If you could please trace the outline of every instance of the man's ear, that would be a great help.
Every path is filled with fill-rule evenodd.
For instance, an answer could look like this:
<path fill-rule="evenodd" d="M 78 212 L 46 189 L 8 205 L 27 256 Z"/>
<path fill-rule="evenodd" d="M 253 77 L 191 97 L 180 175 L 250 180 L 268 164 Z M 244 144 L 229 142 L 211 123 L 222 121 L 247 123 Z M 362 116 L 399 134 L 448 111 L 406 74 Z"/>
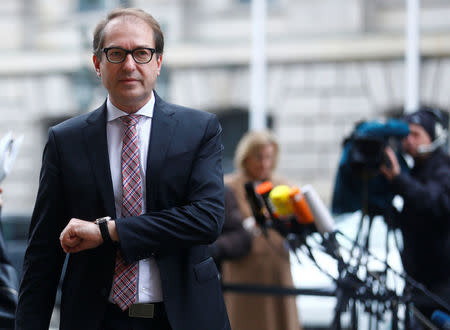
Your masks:
<path fill-rule="evenodd" d="M 100 61 L 98 57 L 94 54 L 92 59 L 93 61 L 94 67 L 98 77 L 101 77 L 100 68 Z"/>
<path fill-rule="evenodd" d="M 157 55 L 157 72 L 158 76 L 160 75 L 160 71 L 162 66 L 163 56 L 161 53 L 158 57 Z"/>

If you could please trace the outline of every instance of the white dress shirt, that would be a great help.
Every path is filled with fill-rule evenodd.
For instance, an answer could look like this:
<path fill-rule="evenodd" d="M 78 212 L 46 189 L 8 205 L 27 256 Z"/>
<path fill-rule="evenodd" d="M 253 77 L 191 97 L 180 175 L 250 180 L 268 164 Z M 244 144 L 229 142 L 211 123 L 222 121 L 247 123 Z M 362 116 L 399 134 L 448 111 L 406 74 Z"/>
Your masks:
<path fill-rule="evenodd" d="M 122 143 L 125 131 L 125 124 L 118 118 L 129 114 L 114 106 L 108 96 L 107 101 L 107 140 L 110 166 L 114 195 L 116 214 L 117 219 L 121 217 L 122 201 L 122 183 L 121 160 Z M 140 260 L 138 266 L 138 284 L 137 303 L 155 302 L 159 302 L 163 300 L 159 269 L 153 257 Z M 146 179 L 145 181 L 147 158 L 155 98 L 153 92 L 150 101 L 134 114 L 141 115 L 137 125 L 138 143 L 140 154 L 140 169 L 143 191 L 143 212 L 146 213 Z M 110 294 L 110 302 L 112 297 Z"/>

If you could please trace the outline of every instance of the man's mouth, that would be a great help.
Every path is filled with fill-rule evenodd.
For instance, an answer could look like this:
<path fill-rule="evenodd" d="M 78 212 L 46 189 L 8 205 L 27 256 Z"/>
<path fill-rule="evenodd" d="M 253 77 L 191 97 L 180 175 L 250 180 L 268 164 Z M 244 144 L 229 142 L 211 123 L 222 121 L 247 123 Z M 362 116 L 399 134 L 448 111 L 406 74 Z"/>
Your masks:
<path fill-rule="evenodd" d="M 118 80 L 121 82 L 127 83 L 138 82 L 138 79 L 132 78 L 123 78 Z"/>

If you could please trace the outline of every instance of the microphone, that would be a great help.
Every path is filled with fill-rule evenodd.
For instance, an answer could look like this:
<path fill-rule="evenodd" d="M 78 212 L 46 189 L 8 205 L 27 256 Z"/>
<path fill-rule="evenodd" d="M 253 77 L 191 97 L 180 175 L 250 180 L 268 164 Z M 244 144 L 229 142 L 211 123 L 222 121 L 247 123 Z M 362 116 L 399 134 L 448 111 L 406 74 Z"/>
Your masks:
<path fill-rule="evenodd" d="M 447 314 L 439 310 L 435 310 L 437 311 L 434 311 L 431 317 L 431 321 L 437 326 L 441 329 L 449 330 L 450 328 L 450 316 Z"/>
<path fill-rule="evenodd" d="M 270 181 L 265 181 L 254 188 L 251 182 L 244 185 L 257 222 L 263 229 L 266 236 L 267 225 L 261 201 L 256 194 L 258 194 L 262 197 L 272 221 L 271 220 L 270 226 L 275 229 L 284 237 L 288 237 L 289 233 L 295 233 L 303 244 L 306 238 L 312 231 L 312 222 L 323 238 L 323 244 L 327 252 L 338 260 L 341 268 L 343 262 L 340 252 L 340 247 L 336 237 L 334 221 L 329 211 L 312 186 L 308 185 L 302 187 L 303 194 L 302 195 L 299 188 L 282 185 L 274 188 Z M 290 222 L 283 221 L 279 216 L 285 216 L 290 217 Z"/>
<path fill-rule="evenodd" d="M 328 253 L 338 261 L 338 268 L 341 272 L 345 264 L 340 252 L 340 245 L 336 237 L 336 231 L 334 219 L 332 218 L 331 214 L 315 190 L 311 185 L 305 185 L 302 189 L 306 200 L 310 208 L 314 218 L 314 223 L 317 229 L 323 238 L 322 243 Z"/>
<path fill-rule="evenodd" d="M 292 205 L 290 202 L 289 193 L 290 195 L 290 187 L 286 185 L 278 185 L 271 190 L 269 194 L 270 201 L 271 201 L 275 209 L 276 214 L 280 216 L 288 216 L 293 214 L 293 210 Z"/>
<path fill-rule="evenodd" d="M 335 224 L 333 219 L 328 209 L 318 195 L 314 188 L 310 185 L 305 185 L 302 189 L 304 196 L 309 207 L 312 213 L 314 219 L 314 223 L 318 231 L 322 234 L 329 233 L 333 233 L 335 230 Z"/>
<path fill-rule="evenodd" d="M 266 206 L 267 213 L 269 214 L 271 222 L 269 226 L 279 232 L 283 237 L 287 237 L 291 229 L 284 222 L 279 220 L 278 214 L 275 214 L 269 195 L 274 185 L 269 181 L 264 181 L 257 186 L 255 190 L 262 198 Z"/>
<path fill-rule="evenodd" d="M 271 190 L 269 196 L 270 200 L 275 208 L 276 213 L 281 216 L 287 216 L 294 215 L 298 223 L 305 225 L 313 223 L 314 218 L 308 205 L 303 195 L 298 187 L 290 187 L 286 185 L 279 185 Z"/>
<path fill-rule="evenodd" d="M 269 181 L 265 181 L 256 186 L 256 187 L 255 191 L 262 197 L 264 202 L 266 206 L 266 208 L 270 216 L 273 221 L 277 219 L 276 215 L 274 214 L 273 207 L 269 199 L 269 195 L 273 187 L 273 184 Z"/>
<path fill-rule="evenodd" d="M 293 205 L 294 213 L 297 217 L 299 223 L 304 224 L 310 224 L 314 222 L 314 217 L 308 204 L 304 196 L 301 191 L 298 187 L 292 187 L 291 191 L 289 196 Z"/>
<path fill-rule="evenodd" d="M 247 182 L 244 186 L 246 193 L 246 195 L 253 213 L 256 223 L 259 225 L 263 232 L 263 234 L 267 236 L 266 219 L 266 218 L 263 211 L 263 205 L 258 197 L 255 192 L 253 183 L 251 182 Z"/>

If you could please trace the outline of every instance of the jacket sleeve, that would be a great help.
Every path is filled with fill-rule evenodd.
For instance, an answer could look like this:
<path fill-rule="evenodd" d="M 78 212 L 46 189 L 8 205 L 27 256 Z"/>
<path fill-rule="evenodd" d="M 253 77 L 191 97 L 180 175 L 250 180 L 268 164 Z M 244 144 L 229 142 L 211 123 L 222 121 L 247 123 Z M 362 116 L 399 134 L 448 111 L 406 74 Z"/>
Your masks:
<path fill-rule="evenodd" d="M 19 291 L 19 300 L 16 315 L 16 329 L 48 329 L 55 300 L 56 292 L 65 256 L 59 242 L 59 235 L 65 225 L 61 219 L 65 219 L 63 212 L 62 187 L 55 138 L 52 130 L 49 130 L 49 139 L 44 150 L 38 193 L 34 210 L 32 215 L 29 233 L 28 246 L 25 254 L 22 279 Z"/>
<path fill-rule="evenodd" d="M 210 115 L 205 127 L 201 140 L 193 158 L 192 164 L 184 164 L 182 159 L 178 160 L 180 166 L 185 166 L 191 168 L 187 183 L 183 189 L 185 198 L 182 205 L 156 211 L 151 211 L 142 216 L 117 219 L 116 226 L 120 241 L 120 248 L 124 259 L 130 262 L 150 257 L 156 251 L 168 251 L 172 249 L 188 248 L 194 245 L 207 245 L 215 241 L 222 229 L 224 213 L 224 194 L 222 164 L 222 153 L 223 147 L 221 141 L 222 130 L 216 116 Z"/>
<path fill-rule="evenodd" d="M 427 181 L 426 182 L 422 182 L 408 174 L 402 173 L 393 180 L 393 184 L 395 192 L 402 196 L 405 201 L 410 205 L 413 205 L 417 213 L 436 218 L 449 218 L 450 214 L 450 169 L 445 166 L 441 166 L 431 173 Z"/>

